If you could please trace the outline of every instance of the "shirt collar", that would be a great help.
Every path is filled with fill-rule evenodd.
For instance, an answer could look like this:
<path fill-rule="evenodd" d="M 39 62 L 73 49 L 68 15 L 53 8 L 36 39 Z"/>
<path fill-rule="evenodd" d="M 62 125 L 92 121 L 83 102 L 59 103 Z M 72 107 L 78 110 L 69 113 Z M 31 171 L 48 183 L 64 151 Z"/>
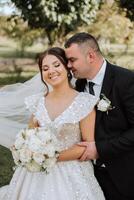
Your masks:
<path fill-rule="evenodd" d="M 90 81 L 94 82 L 96 85 L 101 85 L 103 81 L 105 73 L 106 67 L 106 61 L 104 58 L 104 61 L 99 71 L 93 79 L 91 80 L 88 79 L 87 81 L 89 82 Z"/>

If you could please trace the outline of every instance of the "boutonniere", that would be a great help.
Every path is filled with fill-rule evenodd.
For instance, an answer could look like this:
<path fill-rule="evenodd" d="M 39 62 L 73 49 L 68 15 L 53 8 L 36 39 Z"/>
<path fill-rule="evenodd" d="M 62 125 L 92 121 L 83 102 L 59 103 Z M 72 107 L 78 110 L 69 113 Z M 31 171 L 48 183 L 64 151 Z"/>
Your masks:
<path fill-rule="evenodd" d="M 115 108 L 116 107 L 111 105 L 111 101 L 103 94 L 101 94 L 101 98 L 102 97 L 99 101 L 97 105 L 97 110 L 104 112 L 106 112 L 108 115 L 108 111 L 109 111 Z"/>

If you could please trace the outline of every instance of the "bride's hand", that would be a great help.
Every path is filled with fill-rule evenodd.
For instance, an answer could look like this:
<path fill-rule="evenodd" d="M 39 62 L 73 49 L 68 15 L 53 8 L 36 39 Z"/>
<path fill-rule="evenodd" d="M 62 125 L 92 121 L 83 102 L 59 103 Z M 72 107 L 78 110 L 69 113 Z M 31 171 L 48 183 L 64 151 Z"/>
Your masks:
<path fill-rule="evenodd" d="M 81 142 L 76 145 L 78 145 L 83 147 L 87 147 L 86 148 L 84 152 L 80 158 L 79 160 L 82 161 L 93 160 L 98 158 L 99 156 L 97 151 L 95 142 L 93 141 L 91 142 Z"/>
<path fill-rule="evenodd" d="M 31 128 L 35 128 L 40 127 L 38 122 L 36 118 L 32 115 L 29 121 L 28 127 Z"/>

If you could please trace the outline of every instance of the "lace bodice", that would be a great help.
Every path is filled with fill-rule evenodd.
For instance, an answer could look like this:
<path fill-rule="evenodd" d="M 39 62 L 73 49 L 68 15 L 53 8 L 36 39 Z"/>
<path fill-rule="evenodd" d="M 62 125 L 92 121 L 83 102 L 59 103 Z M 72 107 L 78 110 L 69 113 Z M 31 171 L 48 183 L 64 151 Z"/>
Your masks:
<path fill-rule="evenodd" d="M 68 108 L 63 111 L 60 115 L 53 120 L 50 119 L 49 115 L 45 106 L 45 97 L 40 94 L 34 95 L 31 96 L 26 98 L 25 101 L 26 106 L 35 117 L 38 121 L 41 127 L 46 127 L 51 126 L 55 132 L 59 142 L 59 147 L 61 150 L 69 147 L 76 143 L 78 143 L 81 139 L 81 135 L 79 126 L 79 122 L 90 113 L 93 109 L 98 100 L 97 98 L 87 93 L 81 92 L 75 98 Z"/>

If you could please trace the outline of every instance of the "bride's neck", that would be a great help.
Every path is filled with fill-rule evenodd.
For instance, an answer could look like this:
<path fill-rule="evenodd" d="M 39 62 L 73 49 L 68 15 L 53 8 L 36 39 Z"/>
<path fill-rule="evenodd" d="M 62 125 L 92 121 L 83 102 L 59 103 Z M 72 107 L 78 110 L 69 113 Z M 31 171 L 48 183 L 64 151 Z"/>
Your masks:
<path fill-rule="evenodd" d="M 72 89 L 68 83 L 66 84 L 61 84 L 60 86 L 54 87 L 52 92 L 55 97 L 58 96 L 56 97 L 64 96 L 73 90 L 73 87 Z"/>

